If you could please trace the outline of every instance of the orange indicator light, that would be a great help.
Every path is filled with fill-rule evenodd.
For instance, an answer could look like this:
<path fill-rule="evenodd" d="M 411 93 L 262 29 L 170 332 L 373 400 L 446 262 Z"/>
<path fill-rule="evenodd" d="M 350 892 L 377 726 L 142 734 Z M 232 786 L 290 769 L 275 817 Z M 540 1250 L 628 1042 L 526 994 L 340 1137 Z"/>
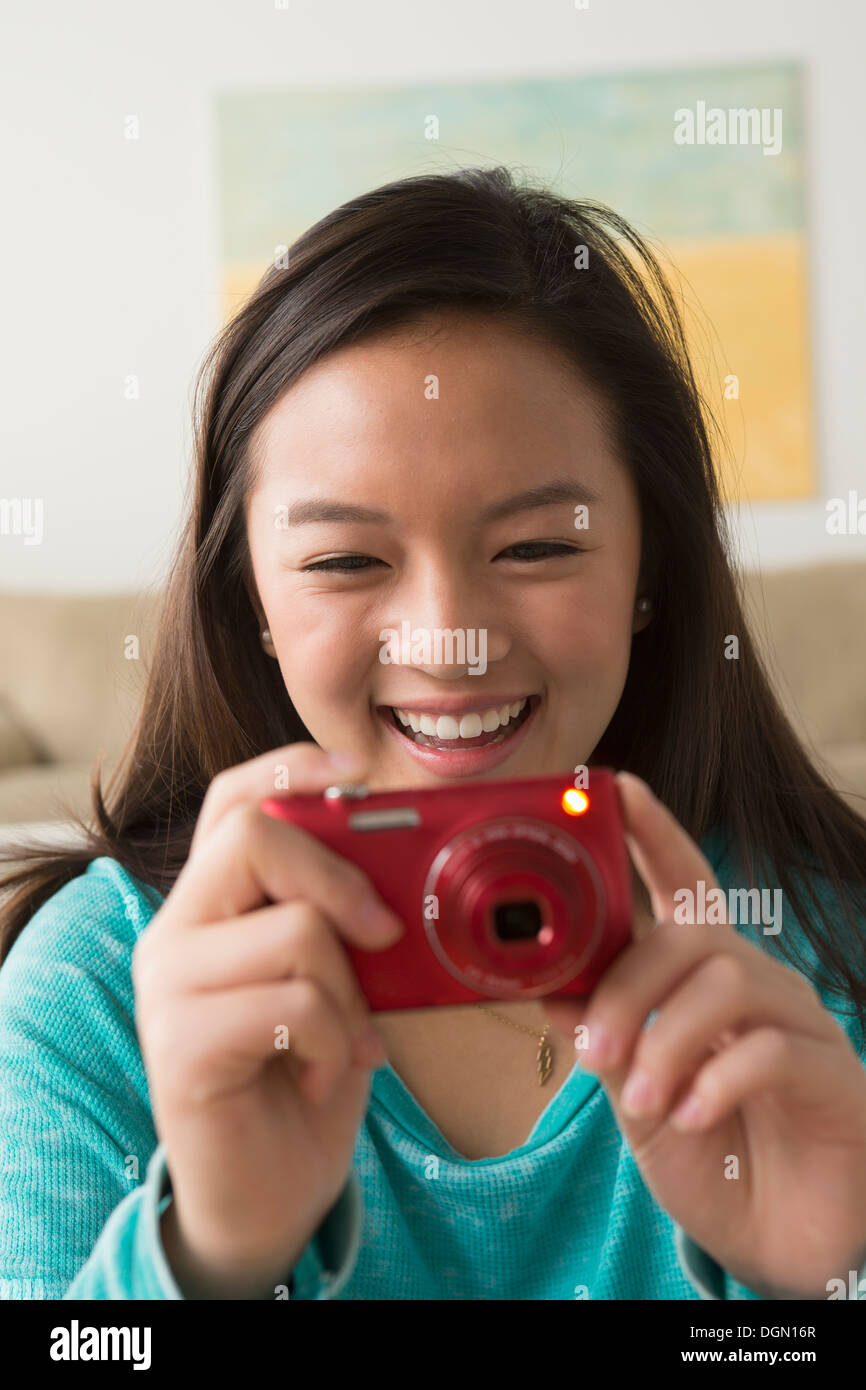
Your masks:
<path fill-rule="evenodd" d="M 562 793 L 561 802 L 562 808 L 567 814 L 575 816 L 583 814 L 589 807 L 589 797 L 584 791 L 570 786 Z"/>

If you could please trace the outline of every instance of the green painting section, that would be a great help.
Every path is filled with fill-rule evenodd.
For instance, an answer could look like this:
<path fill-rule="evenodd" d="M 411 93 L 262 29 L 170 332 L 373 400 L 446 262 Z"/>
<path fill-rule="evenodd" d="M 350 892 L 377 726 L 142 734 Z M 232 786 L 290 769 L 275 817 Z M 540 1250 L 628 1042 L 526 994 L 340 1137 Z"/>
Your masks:
<path fill-rule="evenodd" d="M 276 244 L 286 243 L 342 202 L 392 179 L 464 165 L 506 163 L 525 175 L 569 194 L 607 202 L 644 232 L 666 241 L 798 231 L 804 227 L 802 73 L 799 63 L 778 63 L 619 75 L 600 74 L 500 81 L 483 80 L 384 87 L 231 90 L 217 94 L 214 118 L 224 263 L 267 262 Z M 677 145 L 675 112 L 685 107 L 695 112 L 699 101 L 708 109 L 781 109 L 782 152 L 765 156 L 761 144 Z M 424 138 L 431 115 L 439 120 L 439 139 Z"/>

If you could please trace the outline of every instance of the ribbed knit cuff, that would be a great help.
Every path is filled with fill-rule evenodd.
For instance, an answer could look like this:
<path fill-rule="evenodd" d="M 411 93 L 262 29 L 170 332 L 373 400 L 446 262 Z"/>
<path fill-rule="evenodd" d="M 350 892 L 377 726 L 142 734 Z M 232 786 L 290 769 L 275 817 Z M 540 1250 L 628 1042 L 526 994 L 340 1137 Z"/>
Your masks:
<path fill-rule="evenodd" d="M 363 1202 L 360 1183 L 354 1168 L 350 1168 L 346 1184 L 336 1202 L 314 1233 L 292 1270 L 285 1271 L 291 1300 L 325 1300 L 335 1298 L 350 1276 L 358 1254 L 363 1216 Z M 177 1300 L 185 1298 L 174 1278 L 161 1243 L 160 1219 L 172 1199 L 170 1177 L 165 1146 L 160 1143 L 151 1158 L 145 1182 L 146 1194 L 143 1214 L 152 1266 L 160 1288 L 158 1297 Z"/>
<path fill-rule="evenodd" d="M 149 1162 L 144 1185 L 144 1203 L 142 1213 L 142 1223 L 151 1264 L 159 1290 L 158 1297 L 168 1300 L 183 1300 L 184 1296 L 178 1287 L 166 1258 L 161 1240 L 160 1221 L 162 1215 L 172 1200 L 170 1176 L 166 1164 L 166 1153 L 163 1145 L 159 1144 Z"/>
<path fill-rule="evenodd" d="M 350 1168 L 347 1181 L 337 1201 L 317 1230 L 293 1270 L 292 1298 L 304 1300 L 327 1300 L 336 1298 L 351 1275 L 358 1255 L 363 1221 L 363 1202 L 361 1185 L 354 1168 Z"/>
<path fill-rule="evenodd" d="M 110 1214 L 89 1257 L 62 1295 L 64 1300 L 177 1300 L 183 1298 L 167 1263 L 160 1239 L 160 1217 L 171 1200 L 163 1154 L 160 1147 L 151 1157 L 144 1179 L 123 1198 Z"/>
<path fill-rule="evenodd" d="M 704 1300 L 725 1300 L 724 1272 L 714 1259 L 705 1252 L 680 1226 L 675 1224 L 675 1242 L 677 1255 L 681 1266 L 689 1281 Z"/>

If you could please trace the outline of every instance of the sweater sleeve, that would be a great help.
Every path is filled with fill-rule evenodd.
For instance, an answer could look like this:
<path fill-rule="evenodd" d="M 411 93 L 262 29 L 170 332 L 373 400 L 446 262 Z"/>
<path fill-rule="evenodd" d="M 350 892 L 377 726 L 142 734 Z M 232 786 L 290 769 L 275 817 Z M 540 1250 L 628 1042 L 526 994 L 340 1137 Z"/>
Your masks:
<path fill-rule="evenodd" d="M 168 1264 L 160 1238 L 160 1218 L 172 1200 L 170 1175 L 164 1145 L 158 1145 L 151 1158 L 143 1185 L 114 1208 L 91 1255 L 62 1298 L 74 1300 L 180 1300 L 184 1298 Z M 278 1285 L 274 1292 L 285 1288 L 284 1297 L 299 1300 L 334 1298 L 349 1277 L 357 1255 L 362 1209 L 358 1178 L 352 1169 L 340 1198 L 323 1221 L 283 1285 Z"/>
<path fill-rule="evenodd" d="M 118 1298 L 135 1297 L 183 1299 L 166 1260 L 159 1233 L 159 1219 L 171 1201 L 171 1180 L 165 1147 L 161 1142 L 152 1156 L 141 1198 L 131 1218 L 118 1219 L 121 1209 L 114 1212 L 99 1242 L 112 1252 L 110 1261 L 90 1262 L 67 1293 L 68 1298 Z M 334 1299 L 350 1276 L 358 1254 L 363 1213 L 363 1202 L 358 1177 L 353 1167 L 338 1200 L 319 1226 L 292 1271 L 287 1271 L 284 1296 L 295 1300 Z M 156 1277 L 150 1279 L 151 1293 L 102 1292 L 106 1275 L 113 1269 L 130 1269 L 130 1275 L 120 1287 L 125 1287 L 134 1276 L 135 1261 Z"/>
<path fill-rule="evenodd" d="M 41 907 L 16 940 L 0 970 L 0 1295 L 10 1299 L 183 1299 L 160 1243 L 160 1219 L 172 1198 L 165 1148 L 158 1140 L 151 1115 L 146 1075 L 135 1029 L 131 963 L 134 944 L 158 905 L 159 896 L 137 884 L 113 861 L 100 858 Z M 286 1279 L 286 1297 L 308 1299 L 335 1297 L 351 1272 L 359 1245 L 362 1210 L 359 1180 L 352 1169 L 342 1193 Z"/>

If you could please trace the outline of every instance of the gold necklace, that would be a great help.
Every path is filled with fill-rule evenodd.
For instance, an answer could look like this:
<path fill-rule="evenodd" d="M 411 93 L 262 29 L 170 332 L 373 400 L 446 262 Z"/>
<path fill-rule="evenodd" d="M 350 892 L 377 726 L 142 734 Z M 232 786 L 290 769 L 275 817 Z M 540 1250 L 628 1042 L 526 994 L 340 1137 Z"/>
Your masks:
<path fill-rule="evenodd" d="M 539 1080 L 539 1085 L 543 1086 L 551 1074 L 553 1067 L 553 1060 L 551 1047 L 548 1038 L 550 1024 L 547 1024 L 541 1034 L 530 1028 L 498 1014 L 485 1006 L 480 1006 L 482 1011 L 507 1024 L 536 1038 L 539 1043 L 537 1058 L 537 1069 Z"/>

